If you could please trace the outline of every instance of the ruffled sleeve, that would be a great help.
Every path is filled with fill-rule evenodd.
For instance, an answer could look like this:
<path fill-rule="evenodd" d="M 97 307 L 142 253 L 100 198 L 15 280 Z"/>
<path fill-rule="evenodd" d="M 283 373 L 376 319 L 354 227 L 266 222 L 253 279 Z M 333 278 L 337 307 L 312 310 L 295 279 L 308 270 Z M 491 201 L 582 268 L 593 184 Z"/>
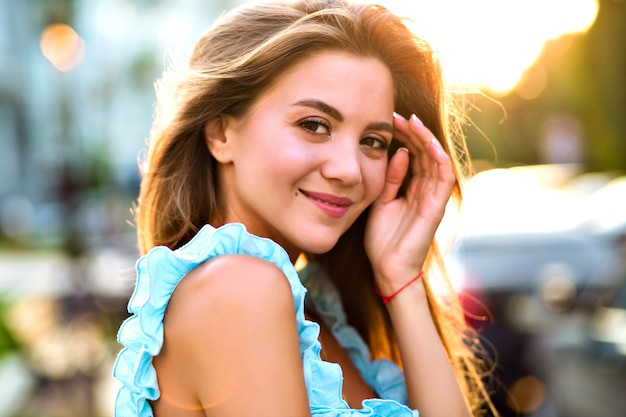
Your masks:
<path fill-rule="evenodd" d="M 289 281 L 293 297 L 306 385 L 312 414 L 321 416 L 417 416 L 415 412 L 393 400 L 365 400 L 362 410 L 351 410 L 341 396 L 343 379 L 340 367 L 336 364 L 324 362 L 320 359 L 319 326 L 304 317 L 304 302 L 306 291 L 286 252 L 273 241 L 249 234 L 243 225 L 234 223 L 216 229 L 208 225 L 202 228 L 190 242 L 178 249 L 173 251 L 165 247 L 157 247 L 139 259 L 136 266 L 137 274 L 136 285 L 128 306 L 131 316 L 121 325 L 117 339 L 124 347 L 119 353 L 113 369 L 113 374 L 122 384 L 115 401 L 115 417 L 152 417 L 153 413 L 149 401 L 158 399 L 160 395 L 156 373 L 151 359 L 158 354 L 163 344 L 163 318 L 173 291 L 184 276 L 196 267 L 214 256 L 229 254 L 240 254 L 257 257 L 272 263 L 281 269 Z"/>

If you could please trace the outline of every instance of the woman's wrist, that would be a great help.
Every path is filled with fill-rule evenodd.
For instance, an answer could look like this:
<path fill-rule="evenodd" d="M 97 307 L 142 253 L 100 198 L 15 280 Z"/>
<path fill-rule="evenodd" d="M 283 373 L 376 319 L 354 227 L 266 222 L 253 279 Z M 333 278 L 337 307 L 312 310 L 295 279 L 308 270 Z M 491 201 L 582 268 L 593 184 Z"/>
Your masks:
<path fill-rule="evenodd" d="M 419 273 L 405 283 L 401 285 L 398 289 L 386 295 L 380 290 L 375 280 L 374 283 L 374 288 L 377 294 L 382 300 L 385 305 L 386 305 L 390 302 L 398 295 L 411 285 L 415 284 L 423 275 L 423 271 L 420 271 Z"/>

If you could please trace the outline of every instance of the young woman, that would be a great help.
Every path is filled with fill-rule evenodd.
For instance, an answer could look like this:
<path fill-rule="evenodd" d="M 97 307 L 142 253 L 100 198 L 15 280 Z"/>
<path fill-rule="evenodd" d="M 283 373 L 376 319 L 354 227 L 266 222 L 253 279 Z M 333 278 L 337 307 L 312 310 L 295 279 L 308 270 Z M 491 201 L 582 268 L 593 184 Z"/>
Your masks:
<path fill-rule="evenodd" d="M 132 315 L 120 328 L 119 339 L 123 346 L 113 372 L 122 383 L 116 403 L 116 416 L 417 416 L 476 416 L 487 401 L 471 331 L 467 328 L 457 300 L 446 279 L 434 236 L 450 197 L 458 199 L 460 168 L 448 122 L 439 69 L 427 44 L 410 32 L 399 18 L 381 6 L 354 4 L 339 0 L 304 0 L 248 6 L 225 15 L 198 41 L 187 68 L 173 80 L 170 74 L 162 79 L 159 90 L 161 103 L 153 129 L 138 205 L 138 238 L 143 257 L 138 262 L 137 286 L 128 306 Z"/>

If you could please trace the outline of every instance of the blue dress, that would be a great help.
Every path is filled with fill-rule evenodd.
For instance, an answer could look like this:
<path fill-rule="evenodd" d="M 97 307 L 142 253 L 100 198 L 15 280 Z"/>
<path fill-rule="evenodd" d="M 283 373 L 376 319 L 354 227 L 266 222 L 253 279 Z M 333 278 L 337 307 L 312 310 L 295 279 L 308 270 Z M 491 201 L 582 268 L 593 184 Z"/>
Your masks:
<path fill-rule="evenodd" d="M 392 362 L 384 359 L 371 361 L 368 348 L 354 328 L 348 326 L 336 289 L 316 264 L 310 264 L 298 274 L 285 251 L 273 241 L 249 234 L 242 224 L 232 223 L 216 229 L 208 225 L 202 228 L 190 242 L 175 251 L 165 247 L 155 247 L 137 262 L 137 283 L 128 305 L 131 316 L 122 324 L 117 339 L 124 347 L 119 353 L 112 373 L 122 384 L 116 399 L 114 416 L 119 417 L 152 417 L 153 413 L 149 401 L 158 399 L 160 395 L 152 358 L 159 354 L 163 341 L 163 320 L 166 308 L 176 286 L 188 272 L 212 257 L 225 254 L 243 254 L 260 258 L 276 265 L 282 270 L 290 283 L 295 307 L 300 349 L 310 409 L 313 416 L 372 416 L 417 417 L 418 413 L 406 407 L 406 389 L 402 371 Z M 345 348 L 365 382 L 375 391 L 380 398 L 364 400 L 361 409 L 351 409 L 342 398 L 342 372 L 339 365 L 320 360 L 319 325 L 304 318 L 305 295 L 341 345 Z"/>

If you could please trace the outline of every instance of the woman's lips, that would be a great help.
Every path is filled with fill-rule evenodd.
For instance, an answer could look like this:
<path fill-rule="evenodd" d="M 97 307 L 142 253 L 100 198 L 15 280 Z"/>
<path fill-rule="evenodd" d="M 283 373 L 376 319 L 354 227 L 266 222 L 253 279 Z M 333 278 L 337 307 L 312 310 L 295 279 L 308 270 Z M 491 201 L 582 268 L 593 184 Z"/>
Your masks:
<path fill-rule="evenodd" d="M 340 218 L 346 214 L 353 203 L 351 199 L 326 193 L 322 193 L 300 190 L 301 193 L 311 202 L 329 216 L 333 218 Z"/>

